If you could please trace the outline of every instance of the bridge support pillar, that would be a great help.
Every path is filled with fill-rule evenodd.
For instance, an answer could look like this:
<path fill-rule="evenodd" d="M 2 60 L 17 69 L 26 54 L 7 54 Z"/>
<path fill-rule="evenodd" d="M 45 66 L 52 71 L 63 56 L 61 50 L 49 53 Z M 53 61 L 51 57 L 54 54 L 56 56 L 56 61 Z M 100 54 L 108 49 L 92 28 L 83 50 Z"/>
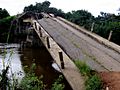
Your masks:
<path fill-rule="evenodd" d="M 59 52 L 59 56 L 61 64 L 61 68 L 64 69 L 65 68 L 64 65 L 63 57 L 63 53 L 61 52 Z"/>

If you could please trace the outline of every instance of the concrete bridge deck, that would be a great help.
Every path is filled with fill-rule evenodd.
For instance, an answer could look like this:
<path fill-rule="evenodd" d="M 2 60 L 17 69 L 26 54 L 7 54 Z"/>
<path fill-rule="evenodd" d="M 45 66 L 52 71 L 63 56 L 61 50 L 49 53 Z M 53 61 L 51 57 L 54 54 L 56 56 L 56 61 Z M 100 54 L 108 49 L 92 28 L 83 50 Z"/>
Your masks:
<path fill-rule="evenodd" d="M 68 56 L 74 60 L 80 60 L 86 62 L 93 70 L 102 71 L 120 71 L 120 54 L 114 50 L 110 49 L 104 45 L 95 40 L 91 38 L 87 35 L 83 33 L 80 32 L 71 26 L 56 18 L 44 18 L 40 20 L 39 19 L 39 23 L 47 32 L 60 46 L 67 54 Z"/>
<path fill-rule="evenodd" d="M 72 61 L 67 55 L 58 45 L 51 37 L 42 27 L 36 20 L 34 20 L 32 21 L 34 29 L 43 43 L 44 45 L 47 49 L 55 61 L 58 65 L 61 71 L 70 85 L 73 90 L 85 90 L 84 78 L 83 78 L 78 69 Z M 60 59 L 59 52 L 62 52 L 64 64 L 64 66 L 66 68 L 62 69 Z M 49 38 L 49 45 L 51 46 L 48 46 L 47 42 L 47 38 Z M 36 22 L 36 26 L 35 24 Z"/>

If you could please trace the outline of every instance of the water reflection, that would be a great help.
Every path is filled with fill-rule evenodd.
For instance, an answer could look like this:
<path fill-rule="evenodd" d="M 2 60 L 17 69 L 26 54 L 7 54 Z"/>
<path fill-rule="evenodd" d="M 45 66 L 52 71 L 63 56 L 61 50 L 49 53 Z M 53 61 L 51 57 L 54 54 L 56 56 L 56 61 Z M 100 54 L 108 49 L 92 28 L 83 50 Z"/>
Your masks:
<path fill-rule="evenodd" d="M 58 76 L 62 73 L 60 73 L 53 68 L 52 66 L 53 60 L 51 56 L 50 56 L 48 52 L 45 48 L 46 47 L 41 47 L 43 48 L 36 48 L 32 49 L 28 48 L 24 48 L 21 53 L 22 53 L 21 59 L 23 66 L 28 65 L 26 66 L 31 66 L 33 62 L 36 63 L 36 68 L 35 72 L 37 76 L 43 75 L 43 79 L 44 83 L 48 85 L 48 88 L 54 81 L 56 77 L 57 80 Z"/>
<path fill-rule="evenodd" d="M 5 67 L 9 66 L 10 67 L 8 73 L 8 77 L 11 78 L 13 73 L 14 73 L 15 78 L 19 80 L 19 81 L 23 78 L 25 74 L 24 75 L 24 71 L 21 64 L 20 55 L 18 52 L 19 46 L 20 48 L 19 44 L 0 44 L 0 48 L 1 52 L 0 57 L 0 71 L 2 71 Z"/>
<path fill-rule="evenodd" d="M 47 88 L 51 88 L 52 85 L 57 78 L 58 80 L 59 75 L 61 75 L 61 72 L 59 72 L 59 68 L 58 68 L 53 60 L 53 59 L 48 52 L 45 47 L 42 47 L 38 48 L 31 48 L 33 49 L 29 48 L 25 48 L 21 51 L 22 55 L 21 56 L 22 65 L 24 66 L 26 65 L 31 66 L 33 62 L 36 63 L 37 68 L 36 68 L 35 72 L 37 76 L 43 75 L 43 81 L 45 85 L 46 83 L 47 87 Z M 68 83 L 65 79 L 64 77 L 63 83 L 65 84 L 65 89 L 63 90 L 72 90 Z M 54 67 L 57 69 L 52 68 Z"/>
<path fill-rule="evenodd" d="M 0 44 L 0 49 L 2 53 L 0 55 L 0 71 L 2 71 L 3 67 L 3 59 L 5 63 L 5 66 L 10 64 L 11 68 L 9 68 L 9 77 L 11 77 L 11 70 L 13 74 L 14 73 L 15 73 L 15 77 L 20 81 L 25 75 L 23 68 L 23 66 L 26 66 L 26 64 L 29 68 L 33 63 L 37 63 L 36 64 L 35 74 L 38 76 L 43 75 L 43 80 L 44 84 L 48 85 L 45 87 L 50 88 L 51 88 L 51 87 L 54 82 L 61 74 L 59 71 L 58 73 L 59 69 L 56 65 L 57 64 L 53 63 L 53 59 L 52 58 L 48 52 L 45 47 L 37 48 L 23 48 L 22 51 L 19 44 Z M 65 84 L 65 90 L 72 90 L 71 88 L 65 79 L 64 77 L 63 83 Z M 4 49 L 6 52 L 6 54 L 4 54 Z M 53 67 L 57 68 L 57 69 L 56 71 Z"/>

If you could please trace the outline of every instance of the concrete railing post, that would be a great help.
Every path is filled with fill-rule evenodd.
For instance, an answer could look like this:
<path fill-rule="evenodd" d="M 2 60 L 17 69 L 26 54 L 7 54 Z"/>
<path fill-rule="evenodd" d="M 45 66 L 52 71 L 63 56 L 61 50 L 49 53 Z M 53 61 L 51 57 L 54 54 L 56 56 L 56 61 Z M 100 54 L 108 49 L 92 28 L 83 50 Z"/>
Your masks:
<path fill-rule="evenodd" d="M 47 39 L 47 44 L 48 48 L 50 48 L 49 37 L 45 38 Z"/>
<path fill-rule="evenodd" d="M 93 22 L 91 28 L 91 32 L 93 32 L 94 28 L 93 30 L 95 23 Z"/>
<path fill-rule="evenodd" d="M 64 65 L 63 56 L 62 52 L 59 52 L 59 56 L 61 64 L 61 68 L 64 69 L 65 68 Z"/>
<path fill-rule="evenodd" d="M 36 22 L 34 22 L 35 26 L 36 31 L 37 30 L 37 26 Z"/>
<path fill-rule="evenodd" d="M 113 31 L 111 30 L 109 34 L 108 40 L 110 41 L 110 40 L 112 36 Z"/>
<path fill-rule="evenodd" d="M 42 37 L 42 33 L 41 28 L 40 26 L 39 29 L 40 37 Z"/>

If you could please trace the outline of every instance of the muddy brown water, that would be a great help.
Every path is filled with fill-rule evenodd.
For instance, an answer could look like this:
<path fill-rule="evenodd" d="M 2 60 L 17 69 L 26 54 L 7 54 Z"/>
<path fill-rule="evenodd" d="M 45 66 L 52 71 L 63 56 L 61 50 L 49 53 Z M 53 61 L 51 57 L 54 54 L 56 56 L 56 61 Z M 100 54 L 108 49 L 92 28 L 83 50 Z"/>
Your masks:
<path fill-rule="evenodd" d="M 55 64 L 55 67 L 54 69 L 53 66 L 52 67 L 53 63 L 53 60 L 49 53 L 48 52 L 45 47 L 41 46 L 43 47 L 35 48 L 27 48 L 21 49 L 19 44 L 0 44 L 0 47 L 2 51 L 3 51 L 5 47 L 7 52 L 7 53 L 5 57 L 6 57 L 5 61 L 7 65 L 7 62 L 9 62 L 9 59 L 8 59 L 10 57 L 11 63 L 12 69 L 14 74 L 15 72 L 17 77 L 17 78 L 21 79 L 23 79 L 21 78 L 25 76 L 25 73 L 23 69 L 23 66 L 27 66 L 30 67 L 34 62 L 36 65 L 35 73 L 38 77 L 39 76 L 43 75 L 43 80 L 44 84 L 48 85 L 47 86 L 47 89 L 50 89 L 52 84 L 53 84 L 55 80 L 60 76 L 58 75 L 63 75 L 59 71 L 55 69 L 55 68 L 58 68 Z M 65 85 L 65 89 L 63 90 L 72 90 L 72 89 L 64 77 L 63 82 Z M 2 68 L 0 70 L 2 70 L 3 66 L 2 64 L 3 56 L 4 55 L 0 54 L 0 64 Z M 11 58 L 10 55 L 10 54 L 12 51 L 12 55 Z M 19 77 L 19 72 L 21 72 L 21 74 Z"/>

